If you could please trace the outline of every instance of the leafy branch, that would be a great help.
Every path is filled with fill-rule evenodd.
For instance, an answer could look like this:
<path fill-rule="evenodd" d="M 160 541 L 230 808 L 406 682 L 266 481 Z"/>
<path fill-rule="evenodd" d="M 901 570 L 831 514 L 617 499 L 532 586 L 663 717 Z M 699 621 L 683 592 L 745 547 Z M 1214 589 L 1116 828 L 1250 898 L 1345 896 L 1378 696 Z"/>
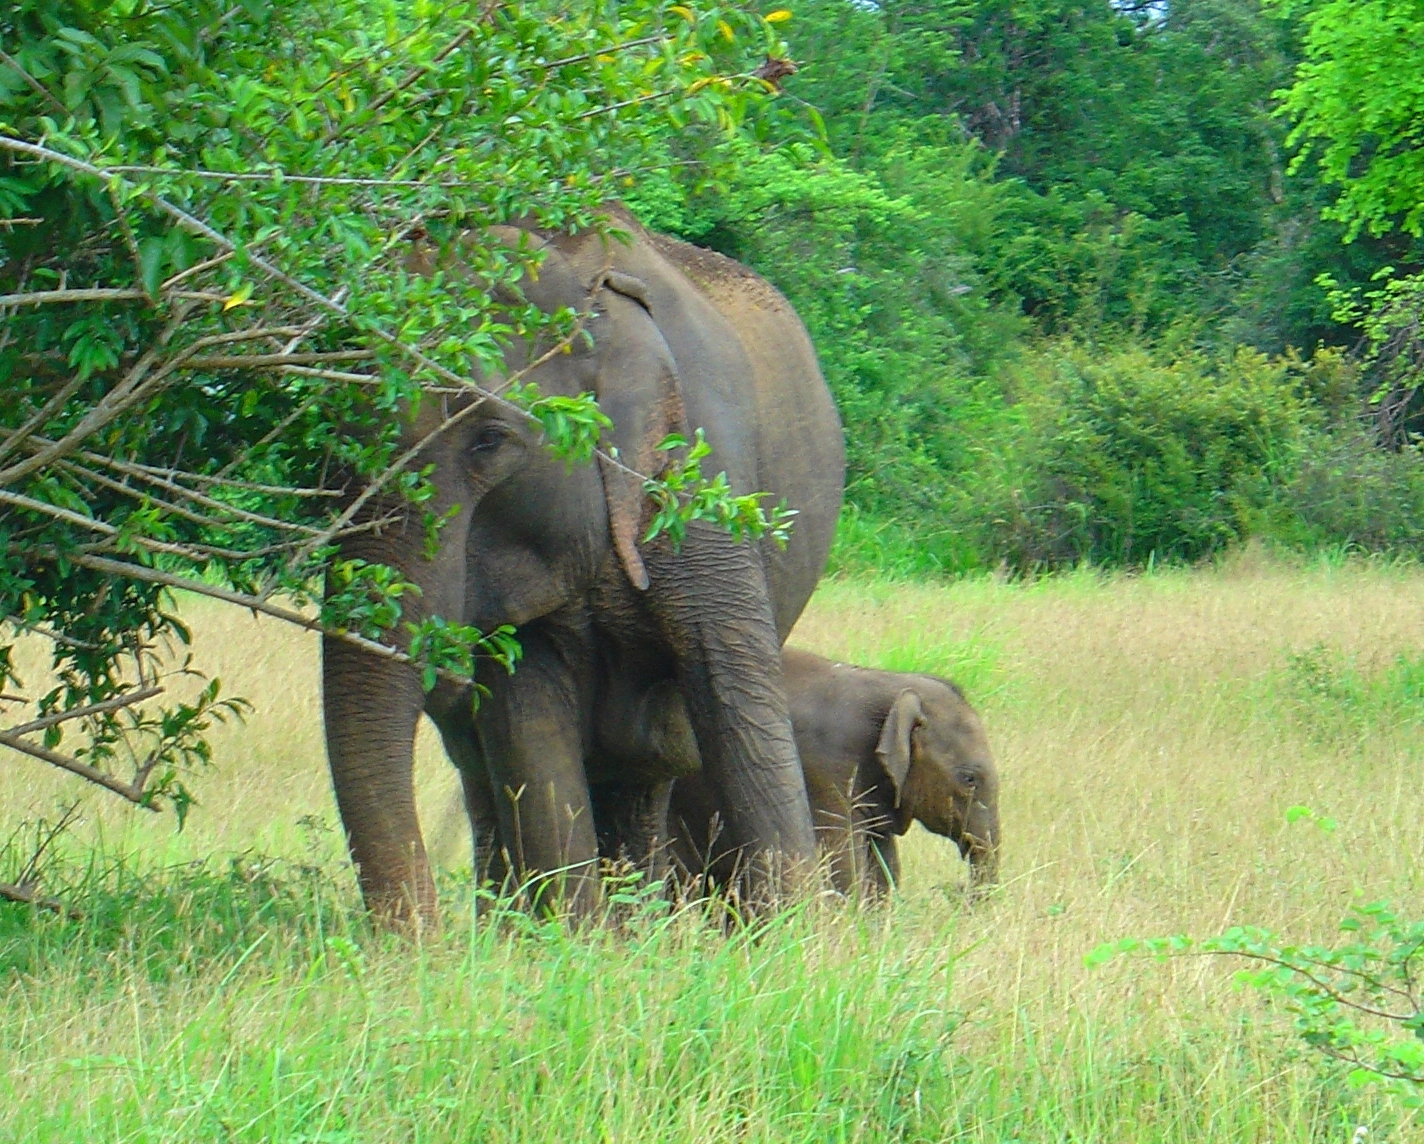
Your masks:
<path fill-rule="evenodd" d="M 401 603 L 414 589 L 391 567 L 336 559 L 343 539 L 416 522 L 433 548 L 448 515 L 432 512 L 427 449 L 488 401 L 534 424 L 556 457 L 626 467 L 600 443 L 610 424 L 591 395 L 541 395 L 526 374 L 583 335 L 580 313 L 545 314 L 517 302 L 519 279 L 538 270 L 538 255 L 489 241 L 487 226 L 522 217 L 553 230 L 598 227 L 608 180 L 650 167 L 660 129 L 697 122 L 732 131 L 767 88 L 748 78 L 749 53 L 781 54 L 771 23 L 743 10 L 697 12 L 649 2 L 555 15 L 529 6 L 462 3 L 393 16 L 379 0 L 328 0 L 294 9 L 234 8 L 214 0 L 115 13 L 63 0 L 43 13 L 0 18 L 6 36 L 0 106 L 0 372 L 12 392 L 0 414 L 0 615 L 51 640 L 57 688 L 0 731 L 0 743 L 152 808 L 164 799 L 184 814 L 192 798 L 178 776 L 206 761 L 206 729 L 242 709 L 210 683 L 187 705 L 157 687 L 159 647 L 184 631 L 163 600 L 176 588 L 251 609 L 419 668 L 424 683 L 469 684 L 481 657 L 513 669 L 518 655 L 509 632 L 482 633 L 438 617 L 403 623 Z M 717 520 L 741 536 L 761 535 L 776 523 L 696 472 L 639 475 L 676 516 Z M 473 275 L 413 272 L 412 249 L 459 247 Z M 420 442 L 401 437 L 401 415 L 426 401 L 447 410 Z M 504 351 L 517 339 L 548 347 L 523 370 L 504 371 Z M 81 746 L 59 751 L 67 728 Z"/>
<path fill-rule="evenodd" d="M 1156 938 L 1126 938 L 1100 945 L 1084 958 L 1086 966 L 1095 967 L 1122 956 L 1149 956 L 1157 960 L 1193 956 L 1226 957 L 1248 963 L 1234 974 L 1235 982 L 1281 1004 L 1292 1017 L 1297 1035 L 1311 1049 L 1347 1069 L 1346 1078 L 1354 1086 L 1380 1082 L 1392 1085 L 1410 1107 L 1424 1107 L 1424 999 L 1420 976 L 1424 955 L 1424 919 L 1410 920 L 1382 900 L 1354 906 L 1337 927 L 1344 938 L 1335 945 L 1288 943 L 1266 928 L 1237 925 L 1212 938 L 1196 939 L 1183 934 Z M 1287 823 L 1307 822 L 1328 835 L 1336 829 L 1335 821 L 1304 806 L 1292 806 L 1286 813 Z"/>

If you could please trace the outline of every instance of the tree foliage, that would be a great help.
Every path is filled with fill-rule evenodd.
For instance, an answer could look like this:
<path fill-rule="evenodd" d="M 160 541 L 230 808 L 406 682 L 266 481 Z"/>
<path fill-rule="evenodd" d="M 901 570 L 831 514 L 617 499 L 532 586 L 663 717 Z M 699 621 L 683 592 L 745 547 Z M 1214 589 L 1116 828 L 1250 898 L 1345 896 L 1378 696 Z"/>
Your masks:
<path fill-rule="evenodd" d="M 0 16 L 0 387 L 0 621 L 51 640 L 58 685 L 37 698 L 37 716 L 0 730 L 0 744 L 85 776 L 144 806 L 191 801 L 182 774 L 206 757 L 202 736 L 213 718 L 238 713 L 212 682 L 191 702 L 177 702 L 162 645 L 187 638 L 165 597 L 176 586 L 241 604 L 421 666 L 429 686 L 443 673 L 467 678 L 476 654 L 514 661 L 508 633 L 481 633 L 435 616 L 414 627 L 400 623 L 401 601 L 412 589 L 393 569 L 335 559 L 340 538 L 412 514 L 435 544 L 442 521 L 422 509 L 433 491 L 401 427 L 401 411 L 446 395 L 476 394 L 517 409 L 570 463 L 588 462 L 608 424 L 590 397 L 546 397 L 501 364 L 510 339 L 540 337 L 553 350 L 580 334 L 579 314 L 545 314 L 507 298 L 538 257 L 487 238 L 489 225 L 527 216 L 553 229 L 601 226 L 599 207 L 640 176 L 669 130 L 727 134 L 772 87 L 752 70 L 782 51 L 773 26 L 752 13 L 649 2 L 577 6 L 376 0 L 159 4 L 143 0 L 21 0 Z M 676 489 L 654 480 L 666 525 L 706 516 L 752 536 L 785 526 L 711 477 L 682 468 Z M 471 273 L 418 275 L 408 265 L 410 248 L 457 243 Z M 9 646 L 0 653 L 0 687 L 20 689 Z"/>
<path fill-rule="evenodd" d="M 1424 6 L 1414 0 L 1319 0 L 1308 5 L 1277 0 L 1285 12 L 1299 11 L 1304 27 L 1304 58 L 1289 89 L 1284 92 L 1284 107 L 1295 120 L 1294 137 L 1307 145 L 1301 155 L 1318 154 L 1320 175 L 1341 190 L 1329 213 L 1347 224 L 1349 239 L 1365 229 L 1379 235 L 1397 226 L 1417 237 L 1424 233 L 1424 81 L 1419 68 L 1419 45 L 1424 37 Z"/>
<path fill-rule="evenodd" d="M 1278 96 L 1303 58 L 1307 10 L 1236 0 L 1135 4 L 1093 0 L 995 0 L 991 3 L 807 0 L 784 28 L 800 70 L 786 88 L 822 114 L 828 149 L 791 145 L 739 159 L 711 189 L 675 166 L 636 189 L 636 204 L 655 224 L 748 261 L 785 289 L 807 321 L 848 427 L 852 524 L 857 562 L 877 565 L 886 522 L 912 537 L 918 570 L 1196 559 L 1253 534 L 1302 544 L 1413 546 L 1411 515 L 1424 493 L 1424 462 L 1411 449 L 1380 457 L 1355 416 L 1373 416 L 1396 446 L 1413 438 L 1414 390 L 1394 363 L 1413 360 L 1404 305 L 1387 306 L 1372 325 L 1362 316 L 1383 299 L 1374 277 L 1386 266 L 1404 275 L 1424 264 L 1409 234 L 1350 235 L 1341 218 L 1321 216 L 1339 197 L 1280 111 Z M 1259 435 L 1229 428 L 1240 415 L 1269 408 Z M 782 119 L 768 116 L 761 129 L 775 139 Z M 1250 397 L 1236 390 L 1248 362 Z"/>

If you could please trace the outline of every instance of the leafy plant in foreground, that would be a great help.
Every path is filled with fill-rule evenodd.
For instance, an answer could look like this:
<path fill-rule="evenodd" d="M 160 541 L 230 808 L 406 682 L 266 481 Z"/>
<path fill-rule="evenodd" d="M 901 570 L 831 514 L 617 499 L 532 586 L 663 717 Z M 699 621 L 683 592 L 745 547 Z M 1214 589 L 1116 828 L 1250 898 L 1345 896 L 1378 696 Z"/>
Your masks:
<path fill-rule="evenodd" d="M 1127 938 L 1099 945 L 1083 959 L 1090 968 L 1124 955 L 1150 955 L 1158 960 L 1187 956 L 1227 956 L 1249 963 L 1235 974 L 1236 982 L 1281 1005 L 1292 1017 L 1297 1035 L 1310 1049 L 1347 1068 L 1346 1080 L 1354 1086 L 1385 1083 L 1412 1109 L 1424 1108 L 1424 939 L 1424 919 L 1409 919 L 1383 900 L 1354 906 L 1338 926 L 1342 939 L 1334 945 L 1290 944 L 1268 929 L 1252 926 L 1235 926 L 1215 937 L 1200 940 L 1184 935 L 1145 939 Z M 1305 806 L 1293 806 L 1286 811 L 1286 823 L 1307 822 L 1329 835 L 1337 823 Z"/>

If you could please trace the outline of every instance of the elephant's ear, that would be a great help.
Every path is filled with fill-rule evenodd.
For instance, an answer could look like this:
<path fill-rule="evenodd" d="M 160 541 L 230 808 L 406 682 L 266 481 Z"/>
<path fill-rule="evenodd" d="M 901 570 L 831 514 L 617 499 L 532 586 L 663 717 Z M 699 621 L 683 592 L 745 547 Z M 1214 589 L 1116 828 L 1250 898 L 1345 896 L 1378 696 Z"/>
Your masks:
<path fill-rule="evenodd" d="M 645 499 L 642 476 L 659 476 L 668 463 L 668 454 L 656 448 L 671 433 L 686 434 L 686 419 L 680 384 L 672 354 L 651 315 L 644 283 L 621 272 L 606 272 L 601 283 L 614 296 L 607 301 L 608 328 L 599 333 L 611 341 L 603 353 L 598 370 L 597 395 L 600 407 L 614 424 L 606 436 L 623 468 L 599 457 L 612 541 L 630 582 L 639 590 L 648 588 L 649 578 L 636 544 L 642 527 Z"/>
<path fill-rule="evenodd" d="M 905 689 L 898 694 L 882 726 L 875 753 L 878 762 L 891 783 L 895 793 L 895 808 L 900 809 L 902 793 L 912 760 L 912 732 L 923 720 L 920 696 L 913 689 Z"/>

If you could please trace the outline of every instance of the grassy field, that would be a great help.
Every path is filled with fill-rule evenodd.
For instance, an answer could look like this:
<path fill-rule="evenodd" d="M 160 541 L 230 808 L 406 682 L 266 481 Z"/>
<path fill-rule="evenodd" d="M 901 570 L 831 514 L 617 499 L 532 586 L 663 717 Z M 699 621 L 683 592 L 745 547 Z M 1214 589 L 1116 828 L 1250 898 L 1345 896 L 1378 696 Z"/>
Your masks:
<path fill-rule="evenodd" d="M 819 591 L 794 641 L 852 661 L 954 676 L 983 712 L 1003 770 L 1004 886 L 989 902 L 965 904 L 964 869 L 951 845 L 917 830 L 906 840 L 904 893 L 885 910 L 808 901 L 753 935 L 727 936 L 695 910 L 670 914 L 656 898 L 626 893 L 624 925 L 571 935 L 560 926 L 472 913 L 460 834 L 443 818 L 452 783 L 432 735 L 421 740 L 422 810 L 446 874 L 447 926 L 418 946 L 366 932 L 342 858 L 323 766 L 313 641 L 239 615 L 192 607 L 198 658 L 258 706 L 247 726 L 221 733 L 218 771 L 198 780 L 201 803 L 185 833 L 86 796 L 84 818 L 49 872 L 48 886 L 86 908 L 81 923 L 0 906 L 0 1141 L 630 1141 L 1306 1142 L 1424 1138 L 1400 1106 L 1326 1076 L 1294 1042 L 1287 1019 L 1231 986 L 1231 965 L 1202 959 L 1120 960 L 1088 970 L 1082 956 L 1104 940 L 1265 924 L 1297 940 L 1326 938 L 1357 895 L 1424 909 L 1419 860 L 1424 848 L 1424 571 L 1352 564 L 1285 565 L 1248 553 L 1211 570 L 1112 579 L 1085 574 L 1028 584 L 832 582 Z M 1 877 L 71 787 L 13 755 L 2 760 L 4 836 L 16 831 Z M 1340 823 L 1332 834 L 1284 815 L 1301 803 Z"/>

